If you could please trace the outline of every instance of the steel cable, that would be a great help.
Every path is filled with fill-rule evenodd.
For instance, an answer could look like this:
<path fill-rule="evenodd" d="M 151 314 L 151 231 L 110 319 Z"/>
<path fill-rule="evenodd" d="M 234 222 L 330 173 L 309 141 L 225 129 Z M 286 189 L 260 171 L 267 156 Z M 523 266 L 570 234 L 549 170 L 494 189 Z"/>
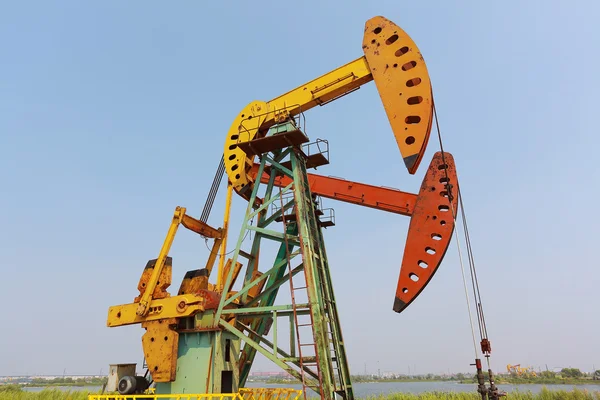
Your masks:
<path fill-rule="evenodd" d="M 452 194 L 449 177 L 448 176 L 447 168 L 444 168 L 446 176 L 447 188 L 449 201 L 455 226 L 454 230 L 457 243 L 457 247 L 463 283 L 467 305 L 469 319 L 474 349 L 475 358 L 479 359 L 475 330 L 472 318 L 471 306 L 468 292 L 463 259 L 459 236 L 458 233 L 458 229 L 456 229 L 457 215 L 456 211 L 452 202 Z M 443 164 L 447 165 L 445 161 L 445 156 L 437 112 L 432 94 L 432 103 L 437 132 Z M 457 196 L 460 196 L 460 192 L 457 188 Z M 481 324 L 479 324 L 480 330 L 480 337 L 481 335 Z M 458 189 L 458 182 L 455 183 Z"/>
<path fill-rule="evenodd" d="M 224 175 L 225 169 L 224 160 L 224 156 L 222 155 L 220 162 L 214 177 L 213 182 L 206 201 L 200 218 L 201 221 L 206 223 L 210 214 L 215 199 L 222 179 Z"/>

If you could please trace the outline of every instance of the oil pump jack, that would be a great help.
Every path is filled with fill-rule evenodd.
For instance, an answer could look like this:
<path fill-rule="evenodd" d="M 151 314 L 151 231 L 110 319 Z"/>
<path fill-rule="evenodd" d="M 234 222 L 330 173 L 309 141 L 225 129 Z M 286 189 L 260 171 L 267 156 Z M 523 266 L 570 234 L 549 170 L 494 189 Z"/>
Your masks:
<path fill-rule="evenodd" d="M 156 259 L 148 260 L 138 284 L 139 295 L 131 303 L 109 307 L 107 323 L 109 328 L 140 323 L 145 330 L 142 340 L 148 382 L 152 382 L 154 397 L 171 395 L 183 398 L 254 395 L 252 389 L 244 389 L 257 352 L 301 382 L 305 398 L 311 390 L 323 399 L 343 398 L 353 400 L 354 394 L 322 230 L 335 224 L 333 209 L 322 208 L 322 199 L 327 198 L 411 217 L 392 310 L 399 314 L 412 303 L 428 284 L 441 264 L 454 232 L 459 199 L 456 169 L 452 155 L 442 149 L 434 154 L 417 194 L 314 174 L 306 171 L 329 164 L 329 143 L 321 138 L 311 142 L 306 133 L 305 113 L 315 106 L 324 106 L 374 81 L 406 168 L 411 175 L 416 173 L 426 150 L 434 120 L 434 104 L 431 83 L 423 57 L 410 36 L 387 18 L 379 16 L 366 21 L 362 46 L 363 56 L 269 101 L 253 101 L 240 111 L 227 133 L 221 160 L 202 215 L 197 219 L 187 214 L 185 207 L 177 207 L 164 243 Z M 180 224 L 211 242 L 210 254 L 204 267 L 187 271 L 175 296 L 166 291 L 171 284 L 173 261 L 169 251 Z M 222 177 L 226 174 L 228 182 L 223 226 L 216 228 L 207 223 Z M 233 193 L 247 201 L 247 208 L 237 237 L 228 228 Z M 129 378 L 112 398 L 130 398 L 147 387 Z M 477 358 L 479 389 L 483 399 L 499 397 L 490 371 L 490 388 L 486 388 L 481 365 Z M 487 336 L 482 341 L 482 352 L 488 357 L 491 350 Z M 228 237 L 235 240 L 234 250 L 227 251 Z M 290 396 L 298 391 L 268 394 Z M 284 341 L 278 333 L 287 330 Z M 245 247 L 249 235 L 253 237 Z"/>

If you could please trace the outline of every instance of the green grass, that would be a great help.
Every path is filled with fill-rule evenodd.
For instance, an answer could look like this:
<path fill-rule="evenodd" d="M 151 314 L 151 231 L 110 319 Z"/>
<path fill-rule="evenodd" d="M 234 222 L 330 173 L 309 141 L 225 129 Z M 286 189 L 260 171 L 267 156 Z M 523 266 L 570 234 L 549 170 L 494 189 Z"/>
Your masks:
<path fill-rule="evenodd" d="M 0 400 L 87 400 L 90 392 L 86 391 L 64 391 L 57 389 L 47 389 L 37 392 L 28 392 L 15 385 L 8 385 L 4 386 L 0 386 Z"/>
<path fill-rule="evenodd" d="M 0 386 L 0 400 L 87 400 L 89 392 L 85 391 L 63 391 L 56 389 L 45 389 L 39 392 L 26 392 L 15 386 L 7 385 L 9 386 Z M 592 392 L 576 389 L 572 391 L 554 391 L 544 388 L 539 394 L 533 394 L 529 392 L 512 392 L 504 399 L 509 400 L 600 400 L 600 392 Z M 476 393 L 456 393 L 431 392 L 420 394 L 411 394 L 397 393 L 386 395 L 366 397 L 362 400 L 479 400 L 482 398 Z"/>

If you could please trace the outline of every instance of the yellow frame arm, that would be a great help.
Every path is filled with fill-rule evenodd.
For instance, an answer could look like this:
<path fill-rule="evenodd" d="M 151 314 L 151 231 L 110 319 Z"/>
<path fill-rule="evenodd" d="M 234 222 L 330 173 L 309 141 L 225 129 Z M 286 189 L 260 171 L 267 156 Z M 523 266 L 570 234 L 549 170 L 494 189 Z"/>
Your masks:
<path fill-rule="evenodd" d="M 234 120 L 228 132 L 224 148 L 224 159 L 227 175 L 236 192 L 246 198 L 253 185 L 253 180 L 249 174 L 254 162 L 254 156 L 249 156 L 237 145 L 264 136 L 270 127 L 289 118 L 319 105 L 324 105 L 341 97 L 357 89 L 364 84 L 374 80 L 397 143 L 409 173 L 415 174 L 426 148 L 430 133 L 433 111 L 433 103 L 430 78 L 423 58 L 416 44 L 400 27 L 383 17 L 379 16 L 366 21 L 362 48 L 365 55 L 357 59 L 292 90 L 268 102 L 254 101 L 247 105 Z"/>

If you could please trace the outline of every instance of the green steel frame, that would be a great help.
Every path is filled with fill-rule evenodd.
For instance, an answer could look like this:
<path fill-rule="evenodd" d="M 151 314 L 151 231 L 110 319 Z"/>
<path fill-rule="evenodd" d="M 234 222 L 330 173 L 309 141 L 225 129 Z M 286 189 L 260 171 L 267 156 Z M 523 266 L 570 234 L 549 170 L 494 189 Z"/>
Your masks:
<path fill-rule="evenodd" d="M 321 227 L 315 211 L 315 204 L 307 180 L 305 156 L 297 145 L 260 155 L 259 177 L 266 172 L 271 176 L 267 184 L 261 184 L 258 178 L 251 194 L 236 246 L 231 258 L 231 266 L 235 265 L 239 257 L 246 257 L 247 265 L 240 289 L 229 297 L 223 296 L 214 317 L 221 328 L 231 333 L 243 342 L 239 357 L 239 387 L 244 387 L 256 354 L 260 353 L 284 370 L 301 381 L 304 387 L 304 397 L 309 387 L 325 399 L 334 399 L 336 394 L 349 400 L 354 398 L 325 249 Z M 261 244 L 265 239 L 280 243 L 272 268 L 256 277 Z M 287 351 L 281 348 L 277 338 L 278 318 L 289 318 L 289 347 Z M 291 304 L 275 305 L 275 301 L 282 286 L 287 283 L 290 287 Z M 290 177 L 293 182 L 284 188 L 275 190 L 274 180 L 278 175 Z M 241 247 L 249 231 L 254 234 L 250 253 L 244 252 Z M 224 280 L 225 293 L 232 290 L 233 266 Z M 294 276 L 301 273 L 305 276 L 305 286 L 301 287 L 294 281 Z M 260 294 L 253 298 L 249 297 L 249 292 L 258 285 L 264 285 Z M 302 289 L 306 290 L 306 301 L 298 303 L 296 298 Z M 285 127 L 288 131 L 297 129 L 293 122 L 288 122 Z M 282 164 L 285 159 L 290 159 L 291 170 Z M 293 194 L 292 200 L 287 201 L 285 194 Z M 311 332 L 307 334 L 304 327 L 308 327 Z M 267 339 L 270 332 L 273 340 Z M 262 188 L 265 192 L 259 197 Z M 282 131 L 280 124 L 278 132 Z"/>

